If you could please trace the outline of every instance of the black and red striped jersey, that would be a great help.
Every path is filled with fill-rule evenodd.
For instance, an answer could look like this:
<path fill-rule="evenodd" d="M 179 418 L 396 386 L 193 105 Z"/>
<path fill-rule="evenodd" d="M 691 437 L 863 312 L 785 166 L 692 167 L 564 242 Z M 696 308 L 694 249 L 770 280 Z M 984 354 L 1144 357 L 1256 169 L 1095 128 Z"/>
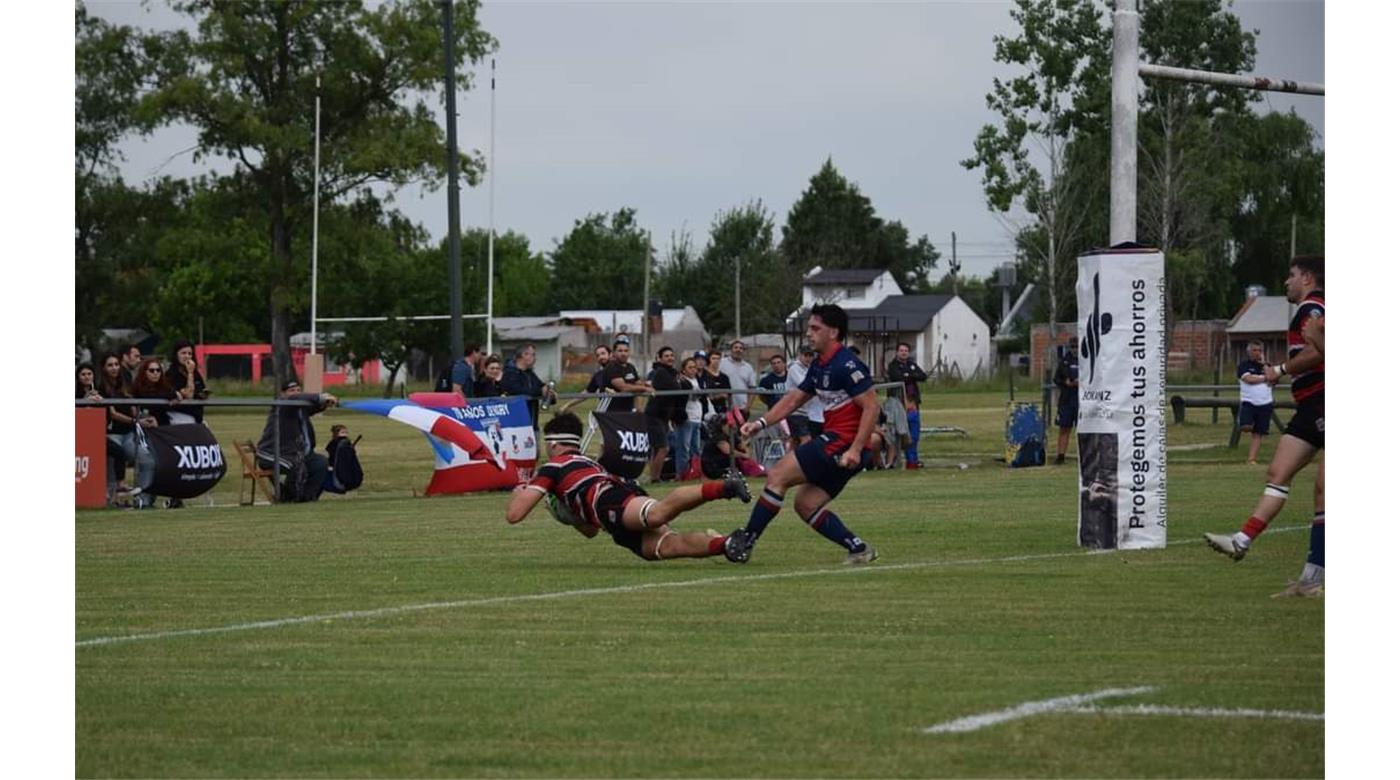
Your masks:
<path fill-rule="evenodd" d="M 601 527 L 596 510 L 596 498 L 605 488 L 616 485 L 624 485 L 621 480 L 608 472 L 597 462 L 577 452 L 573 452 L 553 458 L 537 469 L 527 487 L 547 495 L 551 493 L 577 517 L 583 518 L 592 525 Z"/>
<path fill-rule="evenodd" d="M 1325 315 L 1324 297 L 1322 290 L 1314 290 L 1306 295 L 1300 303 L 1291 320 L 1287 335 L 1288 358 L 1294 358 L 1307 345 L 1302 332 L 1304 324 L 1314 317 L 1321 317 Z M 1293 375 L 1292 384 L 1292 394 L 1295 401 L 1300 401 L 1323 392 L 1324 374 L 1324 364 L 1319 364 L 1312 369 Z"/>

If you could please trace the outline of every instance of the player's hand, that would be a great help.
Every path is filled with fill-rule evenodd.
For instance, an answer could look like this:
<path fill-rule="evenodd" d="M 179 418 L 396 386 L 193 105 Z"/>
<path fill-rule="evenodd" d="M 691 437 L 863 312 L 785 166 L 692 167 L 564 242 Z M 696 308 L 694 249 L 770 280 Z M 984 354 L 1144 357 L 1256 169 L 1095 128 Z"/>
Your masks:
<path fill-rule="evenodd" d="M 1271 385 L 1276 384 L 1281 378 L 1273 365 L 1266 365 L 1264 368 L 1264 375 L 1267 382 Z"/>
<path fill-rule="evenodd" d="M 861 450 L 854 447 L 843 452 L 838 460 L 838 464 L 843 468 L 853 470 L 859 468 L 861 461 Z"/>
<path fill-rule="evenodd" d="M 743 424 L 740 429 L 740 434 L 747 439 L 759 431 L 765 426 L 763 426 L 755 420 L 752 420 Z"/>

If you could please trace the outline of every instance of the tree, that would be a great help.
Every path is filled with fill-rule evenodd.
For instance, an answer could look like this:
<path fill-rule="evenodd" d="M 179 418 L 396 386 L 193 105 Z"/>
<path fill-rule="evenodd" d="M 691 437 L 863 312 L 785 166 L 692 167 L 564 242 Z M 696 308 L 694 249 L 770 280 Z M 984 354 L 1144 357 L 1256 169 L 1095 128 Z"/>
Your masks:
<path fill-rule="evenodd" d="M 1066 150 L 1079 132 L 1105 127 L 1108 107 L 1107 78 L 1111 36 L 1102 21 L 1099 7 L 1081 0 L 1017 0 L 1011 15 L 1020 27 L 1019 37 L 995 36 L 995 61 L 1020 67 L 1024 72 L 1007 82 L 995 78 L 986 105 L 1001 117 L 1001 126 L 985 125 L 974 141 L 974 156 L 962 161 L 964 168 L 983 170 L 983 189 L 989 208 L 1004 215 L 1017 206 L 1030 216 L 1033 224 L 1012 229 L 1019 246 L 1035 253 L 1030 257 L 1042 272 L 1052 333 L 1058 320 L 1063 289 L 1061 270 L 1083 225 L 1084 211 L 1066 206 L 1076 191 L 1094 186 L 1107 190 L 1106 169 L 1068 168 Z"/>
<path fill-rule="evenodd" d="M 637 225 L 635 209 L 622 208 L 613 214 L 594 213 L 576 221 L 570 233 L 558 242 L 549 262 L 553 275 L 549 297 L 559 309 L 612 309 L 641 307 L 647 263 L 656 264 L 649 236 Z"/>
<path fill-rule="evenodd" d="M 803 274 L 818 266 L 825 268 L 876 268 L 889 270 L 905 292 L 916 292 L 928 289 L 928 277 L 934 271 L 939 255 L 925 235 L 911 246 L 907 229 L 897 221 L 887 222 L 878 217 L 869 198 L 837 171 L 829 157 L 790 210 L 782 232 L 781 251 L 791 269 Z"/>
<path fill-rule="evenodd" d="M 763 332 L 781 331 L 787 314 L 800 304 L 800 275 L 777 249 L 774 237 L 774 217 L 759 200 L 740 207 L 732 208 L 716 216 L 711 225 L 709 239 L 700 256 L 702 275 L 696 290 L 705 307 L 701 318 L 714 333 Z M 736 263 L 738 267 L 740 322 L 734 323 L 734 285 Z"/>
<path fill-rule="evenodd" d="M 495 316 L 523 316 L 548 314 L 551 306 L 550 293 L 551 278 L 547 260 L 542 253 L 531 253 L 528 237 L 512 231 L 497 235 L 494 244 L 494 278 L 493 303 Z M 485 229 L 475 228 L 463 232 L 461 240 L 461 252 L 468 269 L 463 273 L 469 287 L 464 292 L 467 312 L 485 312 L 487 300 L 488 234 Z M 446 250 L 445 243 L 441 249 L 445 264 Z M 475 328 L 484 336 L 484 328 Z"/>
<path fill-rule="evenodd" d="M 266 219 L 269 260 L 266 290 L 275 374 L 280 382 L 290 376 L 289 314 L 301 301 L 297 292 L 306 262 L 293 251 L 298 238 L 308 230 L 311 214 L 313 133 L 317 75 L 321 76 L 321 194 L 327 204 L 375 181 L 398 186 L 414 181 L 437 182 L 445 166 L 442 130 L 419 95 L 435 88 L 443 69 L 438 3 L 414 0 L 367 9 L 358 1 L 310 2 L 183 0 L 174 7 L 197 20 L 197 33 L 171 32 L 158 37 L 171 53 L 160 72 L 160 87 L 142 101 L 142 117 L 186 121 L 199 130 L 196 159 L 211 155 L 229 158 L 254 187 Z M 453 67 L 480 60 L 496 43 L 477 23 L 478 0 L 453 4 L 457 59 Z M 463 155 L 462 169 L 469 182 L 475 182 L 481 168 L 479 158 Z M 462 72 L 458 82 L 468 88 L 469 76 Z"/>

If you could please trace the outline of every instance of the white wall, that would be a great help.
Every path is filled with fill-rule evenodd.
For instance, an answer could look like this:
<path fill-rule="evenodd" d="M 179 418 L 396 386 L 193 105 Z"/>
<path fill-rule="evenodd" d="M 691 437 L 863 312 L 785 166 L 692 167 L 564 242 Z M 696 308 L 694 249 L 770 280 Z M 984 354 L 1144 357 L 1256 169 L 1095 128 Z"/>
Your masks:
<path fill-rule="evenodd" d="M 961 298 L 954 298 L 939 311 L 930 324 L 928 346 L 919 348 L 919 353 L 927 362 L 921 364 L 932 374 L 936 363 L 940 358 L 950 371 L 955 364 L 963 379 L 986 373 L 991 367 L 990 357 L 991 353 L 990 328 Z"/>
<path fill-rule="evenodd" d="M 882 273 L 869 285 L 850 284 L 830 286 L 822 285 L 817 286 L 803 285 L 802 307 L 807 309 L 818 303 L 837 303 L 846 308 L 875 308 L 888 296 L 901 294 L 898 284 L 892 275 L 887 271 Z M 852 295 L 848 288 L 856 288 L 856 294 Z"/>

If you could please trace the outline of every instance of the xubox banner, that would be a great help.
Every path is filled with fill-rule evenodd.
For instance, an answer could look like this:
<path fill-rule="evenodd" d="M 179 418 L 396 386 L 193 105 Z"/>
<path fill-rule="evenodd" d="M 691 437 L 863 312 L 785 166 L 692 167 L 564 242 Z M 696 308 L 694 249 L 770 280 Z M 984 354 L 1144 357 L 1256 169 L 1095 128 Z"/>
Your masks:
<path fill-rule="evenodd" d="M 202 424 L 179 424 L 142 429 L 146 443 L 154 457 L 154 476 L 151 486 L 145 490 L 154 495 L 182 499 L 200 496 L 212 489 L 225 476 L 226 468 L 220 447 L 210 430 Z"/>
<path fill-rule="evenodd" d="M 1079 544 L 1085 547 L 1135 549 L 1165 547 L 1167 530 L 1166 429 L 1165 365 L 1166 361 L 1166 294 L 1163 253 L 1152 249 L 1115 249 L 1080 256 L 1077 292 L 1079 318 L 1079 392 L 1078 444 L 1080 468 Z"/>
<path fill-rule="evenodd" d="M 598 460 L 608 472 L 629 479 L 637 479 L 648 464 L 652 451 L 645 414 L 634 412 L 595 412 L 592 416 L 602 434 L 602 452 Z"/>

